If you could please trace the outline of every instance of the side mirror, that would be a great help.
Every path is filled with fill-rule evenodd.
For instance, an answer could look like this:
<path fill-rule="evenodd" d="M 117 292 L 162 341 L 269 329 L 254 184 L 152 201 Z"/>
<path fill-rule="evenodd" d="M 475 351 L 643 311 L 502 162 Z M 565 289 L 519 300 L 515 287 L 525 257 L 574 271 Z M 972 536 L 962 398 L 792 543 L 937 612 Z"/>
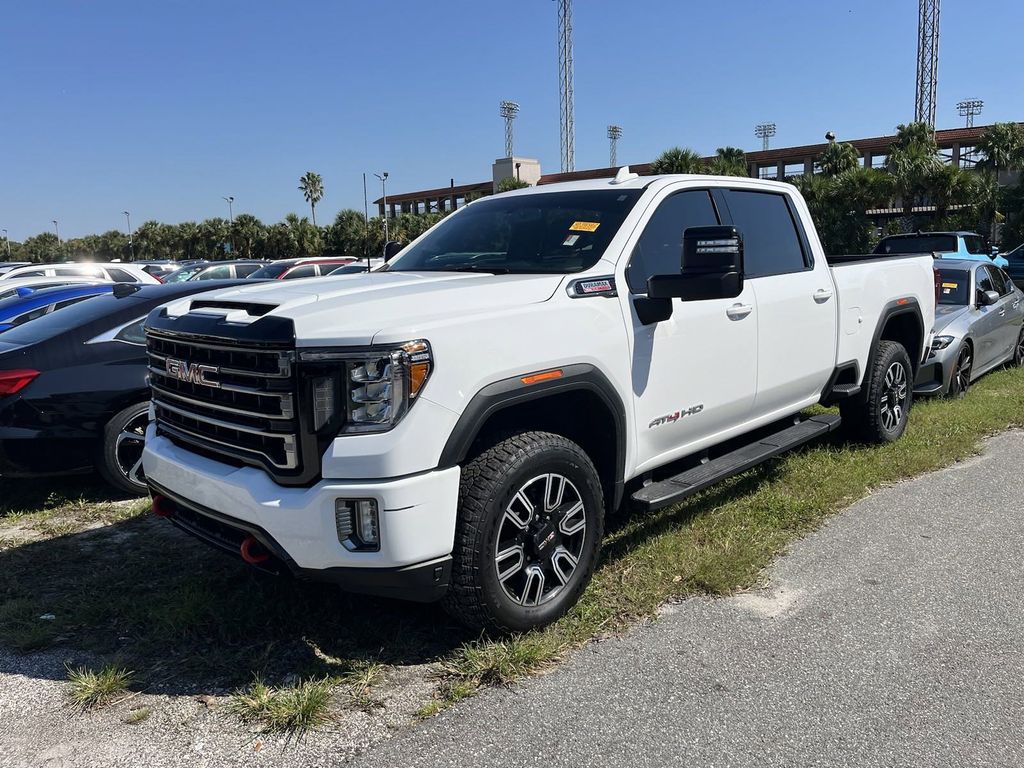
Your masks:
<path fill-rule="evenodd" d="M 993 259 L 999 256 L 1000 251 L 998 246 L 992 246 L 991 251 L 991 256 Z"/>
<path fill-rule="evenodd" d="M 680 273 L 676 275 L 653 275 L 648 280 L 648 297 L 654 299 L 666 299 L 677 298 L 687 301 L 730 298 L 736 298 L 743 290 L 743 243 L 739 230 L 732 226 L 701 226 L 684 230 Z"/>
<path fill-rule="evenodd" d="M 991 306 L 998 302 L 999 298 L 999 294 L 995 291 L 979 291 L 979 306 Z"/>
<path fill-rule="evenodd" d="M 389 260 L 400 252 L 403 248 L 402 244 L 393 240 L 386 243 L 384 249 L 384 257 L 385 261 Z"/>

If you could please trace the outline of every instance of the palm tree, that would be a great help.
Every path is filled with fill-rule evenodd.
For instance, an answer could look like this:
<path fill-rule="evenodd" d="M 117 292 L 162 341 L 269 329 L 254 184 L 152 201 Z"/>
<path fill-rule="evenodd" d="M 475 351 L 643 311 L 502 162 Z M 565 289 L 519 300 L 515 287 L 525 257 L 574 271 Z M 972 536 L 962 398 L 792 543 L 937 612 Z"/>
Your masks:
<path fill-rule="evenodd" d="M 711 173 L 715 175 L 728 176 L 740 176 L 744 177 L 748 175 L 748 169 L 744 151 L 736 147 L 727 146 L 718 148 L 711 164 Z"/>
<path fill-rule="evenodd" d="M 831 141 L 818 158 L 818 162 L 824 175 L 833 177 L 855 169 L 859 164 L 860 156 L 853 144 Z"/>
<path fill-rule="evenodd" d="M 235 217 L 232 227 L 232 238 L 242 258 L 252 258 L 255 252 L 260 250 L 266 238 L 266 230 L 259 218 L 247 213 L 243 213 Z"/>
<path fill-rule="evenodd" d="M 937 147 L 931 127 L 923 123 L 912 123 L 897 125 L 897 139 L 890 145 L 886 168 L 892 176 L 893 191 L 900 197 L 905 218 L 910 218 L 915 199 L 926 192 L 928 179 L 940 165 Z"/>
<path fill-rule="evenodd" d="M 316 226 L 315 209 L 316 204 L 320 202 L 324 195 L 324 187 L 322 177 L 313 171 L 309 171 L 300 178 L 298 189 L 302 192 L 306 202 L 310 204 L 311 208 L 312 220 L 313 225 Z"/>
<path fill-rule="evenodd" d="M 1024 131 L 1018 123 L 995 123 L 987 129 L 979 139 L 976 148 L 984 157 L 977 163 L 978 167 L 992 170 L 996 172 L 1024 166 Z"/>
<path fill-rule="evenodd" d="M 706 172 L 707 168 L 702 157 L 693 150 L 674 147 L 665 151 L 651 163 L 650 169 L 652 174 L 673 174 L 702 173 Z"/>

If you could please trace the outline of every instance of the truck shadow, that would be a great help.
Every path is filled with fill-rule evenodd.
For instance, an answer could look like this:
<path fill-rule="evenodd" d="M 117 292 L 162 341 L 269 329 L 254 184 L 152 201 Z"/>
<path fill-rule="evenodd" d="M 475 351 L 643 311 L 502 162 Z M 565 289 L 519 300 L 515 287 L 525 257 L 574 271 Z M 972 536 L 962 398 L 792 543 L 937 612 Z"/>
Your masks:
<path fill-rule="evenodd" d="M 109 660 L 136 670 L 136 685 L 172 695 L 219 694 L 244 686 L 257 671 L 269 681 L 316 675 L 342 675 L 370 662 L 404 666 L 428 664 L 445 658 L 457 647 L 480 637 L 452 621 L 438 605 L 422 605 L 342 593 L 336 587 L 267 576 L 177 530 L 169 522 L 145 515 L 103 526 L 14 545 L 0 541 L 0 646 L 15 650 L 14 655 L 0 651 L 1 672 L 62 680 L 67 676 L 63 663 L 95 665 Z M 760 486 L 774 477 L 776 462 L 771 462 L 684 503 L 650 516 L 618 514 L 610 519 L 601 563 L 608 564 L 628 556 L 633 548 Z M 0 503 L 0 521 L 11 498 L 23 507 L 36 491 L 20 488 Z M 75 496 L 73 484 L 62 491 L 76 498 L 95 491 L 86 481 Z"/>

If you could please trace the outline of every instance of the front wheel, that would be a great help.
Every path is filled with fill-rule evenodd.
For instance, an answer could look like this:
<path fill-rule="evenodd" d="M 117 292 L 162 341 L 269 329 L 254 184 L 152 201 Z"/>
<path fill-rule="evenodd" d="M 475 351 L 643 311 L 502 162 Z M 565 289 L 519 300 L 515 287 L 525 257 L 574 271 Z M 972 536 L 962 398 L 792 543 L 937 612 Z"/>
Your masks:
<path fill-rule="evenodd" d="M 1022 327 L 1019 333 L 1014 350 L 1013 356 L 1011 360 L 1011 366 L 1019 368 L 1024 366 L 1024 327 Z"/>
<path fill-rule="evenodd" d="M 973 360 L 971 345 L 963 343 L 959 349 L 952 373 L 948 393 L 950 397 L 961 397 L 967 393 L 971 383 Z"/>
<path fill-rule="evenodd" d="M 543 432 L 524 432 L 504 439 L 472 460 L 462 470 L 459 513 L 453 555 L 452 582 L 443 604 L 450 614 L 469 627 L 497 633 L 519 632 L 541 627 L 558 619 L 575 604 L 592 577 L 603 533 L 604 503 L 600 479 L 588 455 L 573 442 L 561 436 Z"/>
<path fill-rule="evenodd" d="M 913 395 L 912 389 L 913 371 L 908 354 L 901 344 L 891 341 L 880 341 L 868 375 L 867 391 L 865 396 L 841 408 L 844 423 L 866 442 L 882 443 L 895 441 L 902 436 L 906 428 Z"/>

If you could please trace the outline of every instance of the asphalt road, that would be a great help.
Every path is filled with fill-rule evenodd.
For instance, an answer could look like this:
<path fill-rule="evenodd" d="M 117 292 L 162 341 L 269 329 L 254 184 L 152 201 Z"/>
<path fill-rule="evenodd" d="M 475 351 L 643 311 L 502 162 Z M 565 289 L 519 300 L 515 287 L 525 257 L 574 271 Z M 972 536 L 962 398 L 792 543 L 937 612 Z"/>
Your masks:
<path fill-rule="evenodd" d="M 981 458 L 871 495 L 801 542 L 769 572 L 765 591 L 725 600 L 695 599 L 670 607 L 662 618 L 619 639 L 592 645 L 553 672 L 506 690 L 488 691 L 418 728 L 408 729 L 356 761 L 361 766 L 637 766 L 1024 766 L 1024 514 L 1024 434 L 1017 432 L 993 438 Z"/>

